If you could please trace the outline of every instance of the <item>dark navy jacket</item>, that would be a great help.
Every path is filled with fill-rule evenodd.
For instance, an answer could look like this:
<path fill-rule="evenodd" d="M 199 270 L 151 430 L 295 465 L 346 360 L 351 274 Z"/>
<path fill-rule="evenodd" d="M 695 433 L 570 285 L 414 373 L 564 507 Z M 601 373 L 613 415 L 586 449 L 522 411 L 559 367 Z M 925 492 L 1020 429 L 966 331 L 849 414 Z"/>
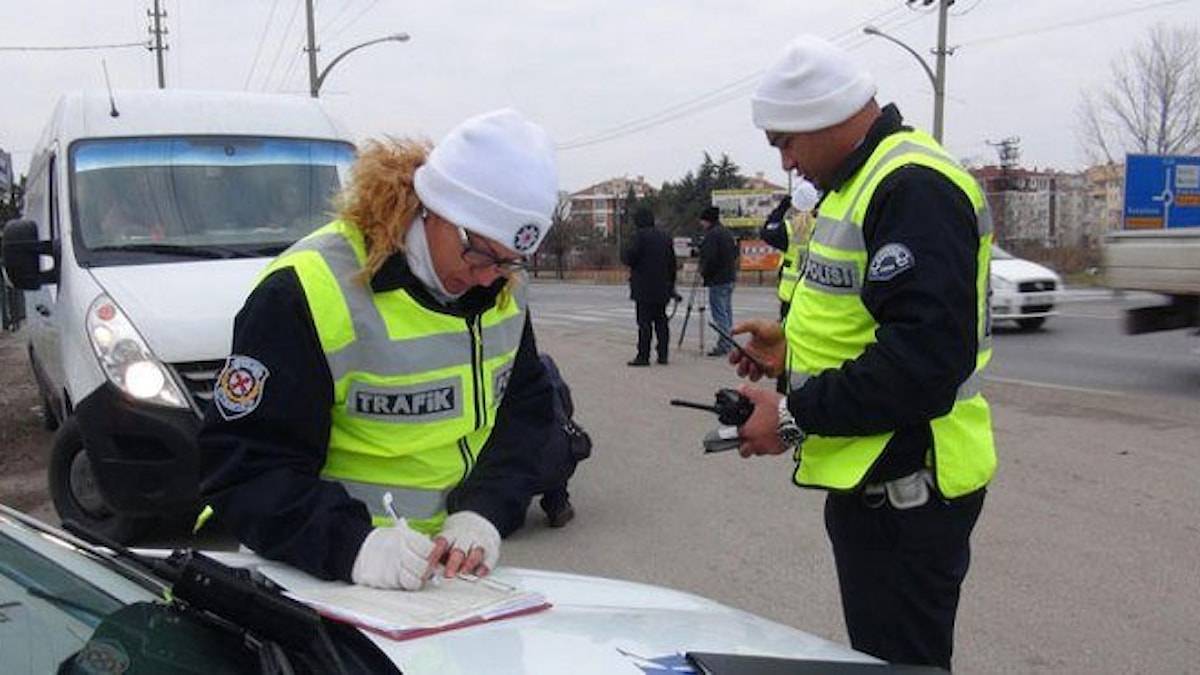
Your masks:
<path fill-rule="evenodd" d="M 331 426 L 332 380 L 303 291 L 294 270 L 287 268 L 272 273 L 256 287 L 235 319 L 232 353 L 252 357 L 270 369 L 259 405 L 247 416 L 228 422 L 211 406 L 199 435 L 202 470 L 201 496 L 214 508 L 215 518 L 234 530 L 240 541 L 265 557 L 282 560 L 321 578 L 349 580 L 357 552 L 372 526 L 366 506 L 349 496 L 340 484 L 318 476 L 325 460 Z M 538 354 L 531 321 L 527 318 L 508 386 L 492 434 L 469 477 L 449 496 L 450 512 L 472 510 L 490 520 L 504 536 L 521 526 L 532 495 L 537 489 L 542 445 L 549 439 L 553 426 L 553 392 Z M 491 308 L 503 284 L 474 289 L 447 308 L 436 303 L 409 269 L 401 254 L 390 258 L 371 281 L 376 293 L 403 287 L 427 308 L 465 317 Z"/>

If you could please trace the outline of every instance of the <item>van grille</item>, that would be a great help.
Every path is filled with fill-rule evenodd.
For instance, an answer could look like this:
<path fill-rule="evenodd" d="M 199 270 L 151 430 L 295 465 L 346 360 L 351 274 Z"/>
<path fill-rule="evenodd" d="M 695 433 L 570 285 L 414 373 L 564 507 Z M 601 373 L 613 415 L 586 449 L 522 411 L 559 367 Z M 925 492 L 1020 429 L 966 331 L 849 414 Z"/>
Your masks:
<path fill-rule="evenodd" d="M 216 360 L 170 364 L 184 387 L 187 394 L 195 409 L 203 415 L 211 402 L 213 394 L 213 388 L 218 375 L 224 364 L 224 360 Z"/>

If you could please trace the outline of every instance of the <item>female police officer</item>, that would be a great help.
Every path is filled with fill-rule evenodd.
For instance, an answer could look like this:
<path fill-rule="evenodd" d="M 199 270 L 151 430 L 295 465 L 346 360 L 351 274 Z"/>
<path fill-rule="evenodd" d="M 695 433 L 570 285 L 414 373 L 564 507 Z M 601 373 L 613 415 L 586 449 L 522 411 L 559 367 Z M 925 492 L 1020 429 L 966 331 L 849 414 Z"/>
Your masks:
<path fill-rule="evenodd" d="M 497 564 L 500 535 L 519 527 L 536 479 L 538 450 L 550 431 L 551 391 L 539 361 L 518 273 L 547 233 L 558 194 L 552 142 L 543 130 L 510 109 L 467 119 L 431 150 L 426 143 L 394 139 L 365 145 L 339 202 L 339 218 L 296 243 L 269 265 L 235 321 L 232 353 L 220 375 L 201 435 L 204 498 L 243 543 L 265 557 L 282 560 L 318 576 L 386 588 L 417 589 L 443 560 L 447 577 L 462 572 L 485 574 Z"/>

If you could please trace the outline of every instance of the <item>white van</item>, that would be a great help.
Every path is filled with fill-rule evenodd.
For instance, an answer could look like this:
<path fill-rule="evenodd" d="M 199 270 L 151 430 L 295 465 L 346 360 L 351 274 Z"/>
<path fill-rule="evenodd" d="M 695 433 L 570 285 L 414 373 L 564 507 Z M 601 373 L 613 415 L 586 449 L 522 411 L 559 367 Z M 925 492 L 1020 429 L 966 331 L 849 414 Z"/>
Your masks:
<path fill-rule="evenodd" d="M 37 146 L 28 171 L 24 219 L 8 223 L 4 233 L 4 262 L 9 281 L 26 292 L 30 361 L 44 401 L 46 424 L 56 431 L 49 470 L 50 488 L 58 514 L 123 542 L 134 538 L 156 519 L 185 519 L 197 510 L 199 472 L 195 436 L 216 375 L 230 349 L 233 319 L 263 266 L 279 252 L 329 219 L 329 198 L 340 187 L 355 153 L 349 136 L 313 98 L 238 93 L 154 90 L 73 92 L 60 100 Z"/>

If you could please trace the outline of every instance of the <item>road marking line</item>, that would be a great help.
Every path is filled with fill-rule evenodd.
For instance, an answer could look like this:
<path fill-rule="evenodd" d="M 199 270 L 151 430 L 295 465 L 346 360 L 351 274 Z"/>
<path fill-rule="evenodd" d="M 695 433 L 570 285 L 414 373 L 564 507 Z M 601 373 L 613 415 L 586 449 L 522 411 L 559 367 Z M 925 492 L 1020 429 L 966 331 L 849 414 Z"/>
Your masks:
<path fill-rule="evenodd" d="M 1123 318 L 1121 315 L 1106 315 L 1086 313 L 1061 312 L 1057 315 L 1062 317 L 1091 319 L 1104 320 L 1119 320 Z"/>
<path fill-rule="evenodd" d="M 1010 378 L 985 375 L 983 380 L 997 383 L 1019 385 L 1065 391 L 1084 393 L 1099 394 L 1111 396 L 1126 397 L 1130 396 L 1129 393 L 1111 390 L 1057 384 L 1033 381 L 1016 378 Z"/>

